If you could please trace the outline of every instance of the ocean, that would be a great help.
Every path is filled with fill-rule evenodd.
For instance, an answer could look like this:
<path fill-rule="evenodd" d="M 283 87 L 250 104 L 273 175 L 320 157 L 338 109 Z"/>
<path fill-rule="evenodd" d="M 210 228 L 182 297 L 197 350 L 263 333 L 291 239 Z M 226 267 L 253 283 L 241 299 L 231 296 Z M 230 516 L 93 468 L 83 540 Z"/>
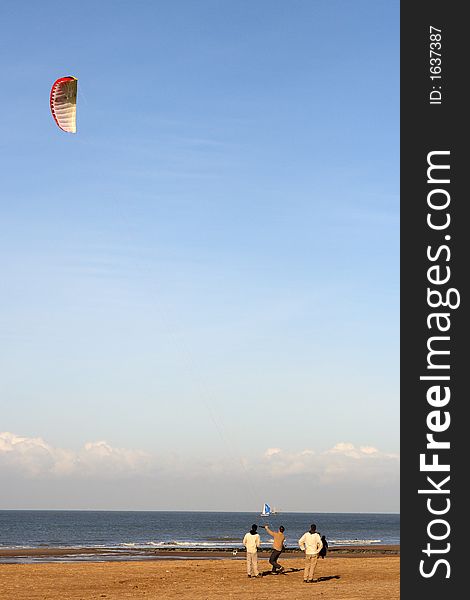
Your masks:
<path fill-rule="evenodd" d="M 282 524 L 286 529 L 286 547 L 297 547 L 297 541 L 312 523 L 316 523 L 318 531 L 326 536 L 330 546 L 341 545 L 380 545 L 399 544 L 400 518 L 398 514 L 353 513 L 285 513 L 273 515 L 266 520 L 257 513 L 243 512 L 184 512 L 142 511 L 44 511 L 9 510 L 0 512 L 0 549 L 43 548 L 115 548 L 123 551 L 140 548 L 222 549 L 227 548 L 241 548 L 241 540 L 254 522 L 260 525 L 268 522 L 271 529 L 276 529 Z M 271 538 L 260 528 L 261 541 L 267 549 L 270 545 Z"/>

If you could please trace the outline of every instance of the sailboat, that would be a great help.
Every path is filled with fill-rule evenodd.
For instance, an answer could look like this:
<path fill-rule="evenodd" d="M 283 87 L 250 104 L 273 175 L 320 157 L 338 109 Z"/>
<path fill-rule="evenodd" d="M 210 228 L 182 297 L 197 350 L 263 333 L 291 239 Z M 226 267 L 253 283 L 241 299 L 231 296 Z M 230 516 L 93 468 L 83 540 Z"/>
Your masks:
<path fill-rule="evenodd" d="M 265 516 L 265 517 L 278 514 L 278 512 L 276 509 L 276 508 L 271 509 L 270 505 L 266 503 L 264 503 L 263 506 L 262 511 L 260 514 L 261 516 Z"/>
<path fill-rule="evenodd" d="M 261 516 L 265 516 L 266 517 L 271 515 L 272 513 L 271 508 L 268 503 L 264 503 L 263 506 L 262 511 L 260 514 Z"/>

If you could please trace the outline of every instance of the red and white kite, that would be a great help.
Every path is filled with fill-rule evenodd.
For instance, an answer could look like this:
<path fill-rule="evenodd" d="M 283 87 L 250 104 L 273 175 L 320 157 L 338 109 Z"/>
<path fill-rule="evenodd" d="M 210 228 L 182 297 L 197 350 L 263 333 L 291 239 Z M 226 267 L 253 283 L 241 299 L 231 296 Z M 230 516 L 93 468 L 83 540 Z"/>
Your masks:
<path fill-rule="evenodd" d="M 50 94 L 50 106 L 53 117 L 59 127 L 64 131 L 72 133 L 76 133 L 76 114 L 77 92 L 77 86 L 78 80 L 74 77 L 68 76 L 57 79 L 52 86 Z"/>

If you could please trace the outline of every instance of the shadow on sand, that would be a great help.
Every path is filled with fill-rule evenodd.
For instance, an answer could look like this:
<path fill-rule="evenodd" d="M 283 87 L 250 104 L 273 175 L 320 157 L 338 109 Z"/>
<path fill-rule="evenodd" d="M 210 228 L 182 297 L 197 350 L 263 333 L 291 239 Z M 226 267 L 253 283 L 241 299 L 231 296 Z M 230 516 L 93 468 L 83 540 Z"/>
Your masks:
<path fill-rule="evenodd" d="M 281 575 L 285 575 L 296 572 L 302 572 L 305 570 L 302 568 L 292 568 L 288 569 L 285 569 L 281 572 L 264 571 L 259 574 L 262 576 Z M 340 575 L 334 575 L 328 576 L 320 577 L 313 582 L 319 582 L 328 581 L 334 579 L 340 579 Z"/>
<path fill-rule="evenodd" d="M 263 571 L 259 574 L 265 577 L 268 575 L 287 575 L 290 573 L 298 573 L 299 571 L 303 571 L 303 569 L 284 569 L 283 571 L 279 571 L 276 573 L 271 572 L 273 571 Z"/>
<path fill-rule="evenodd" d="M 295 572 L 303 571 L 303 569 L 301 568 L 291 568 L 287 569 L 287 568 L 282 571 L 274 572 L 270 570 L 268 571 L 264 571 L 260 573 L 262 576 L 275 575 L 284 575 Z"/>

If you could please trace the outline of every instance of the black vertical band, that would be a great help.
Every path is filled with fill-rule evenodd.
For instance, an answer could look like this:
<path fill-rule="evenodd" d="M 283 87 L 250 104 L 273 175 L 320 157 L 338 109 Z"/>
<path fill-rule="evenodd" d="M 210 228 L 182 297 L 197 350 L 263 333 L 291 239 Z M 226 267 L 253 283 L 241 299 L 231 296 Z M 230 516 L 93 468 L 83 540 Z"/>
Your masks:
<path fill-rule="evenodd" d="M 467 503 L 464 488 L 467 475 L 465 442 L 470 436 L 466 419 L 468 398 L 465 381 L 469 351 L 468 344 L 467 281 L 469 277 L 470 250 L 467 246 L 470 233 L 466 218 L 470 198 L 464 184 L 469 170 L 466 166 L 469 129 L 468 108 L 464 91 L 470 74 L 467 27 L 462 3 L 420 0 L 401 4 L 401 378 L 401 598 L 436 600 L 465 588 L 463 560 L 463 544 L 468 526 L 462 510 Z"/>

